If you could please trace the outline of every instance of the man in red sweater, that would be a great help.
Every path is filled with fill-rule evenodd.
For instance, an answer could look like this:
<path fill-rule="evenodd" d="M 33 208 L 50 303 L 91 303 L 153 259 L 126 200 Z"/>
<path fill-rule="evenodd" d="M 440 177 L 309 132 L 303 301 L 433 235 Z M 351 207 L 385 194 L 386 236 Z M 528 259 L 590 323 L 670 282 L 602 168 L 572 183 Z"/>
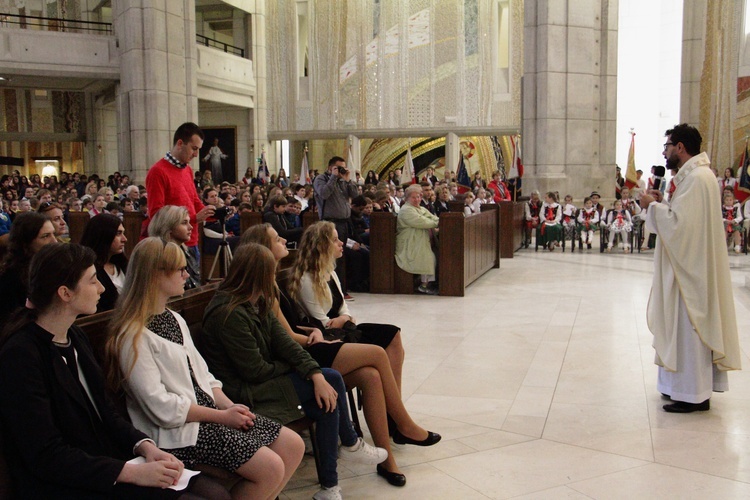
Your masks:
<path fill-rule="evenodd" d="M 195 123 L 187 122 L 179 126 L 174 135 L 172 149 L 149 169 L 146 178 L 149 218 L 153 218 L 157 211 L 166 205 L 184 206 L 188 211 L 191 225 L 195 226 L 199 222 L 203 222 L 214 214 L 215 209 L 212 205 L 204 206 L 197 193 L 193 179 L 193 172 L 189 164 L 192 159 L 198 156 L 204 139 L 204 133 Z M 199 257 L 197 248 L 198 238 L 198 231 L 193 231 L 190 239 L 186 244 L 191 250 L 196 258 Z"/>

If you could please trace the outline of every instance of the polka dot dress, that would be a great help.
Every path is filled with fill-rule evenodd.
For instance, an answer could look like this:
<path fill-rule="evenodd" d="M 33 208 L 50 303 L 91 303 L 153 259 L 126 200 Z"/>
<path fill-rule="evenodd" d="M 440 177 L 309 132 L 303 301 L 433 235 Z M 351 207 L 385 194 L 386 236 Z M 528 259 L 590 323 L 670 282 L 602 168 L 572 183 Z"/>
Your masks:
<path fill-rule="evenodd" d="M 234 472 L 254 455 L 261 447 L 270 445 L 278 438 L 281 425 L 260 415 L 256 415 L 254 426 L 247 431 L 233 429 L 220 424 L 203 422 L 199 423 L 199 429 L 196 446 L 165 450 L 173 454 L 188 467 L 193 467 L 197 464 L 207 464 Z M 168 310 L 151 318 L 147 325 L 148 329 L 166 340 L 183 345 L 183 337 L 179 324 L 171 312 Z M 217 408 L 212 398 L 197 383 L 188 357 L 188 365 L 198 405 L 215 409 Z"/>

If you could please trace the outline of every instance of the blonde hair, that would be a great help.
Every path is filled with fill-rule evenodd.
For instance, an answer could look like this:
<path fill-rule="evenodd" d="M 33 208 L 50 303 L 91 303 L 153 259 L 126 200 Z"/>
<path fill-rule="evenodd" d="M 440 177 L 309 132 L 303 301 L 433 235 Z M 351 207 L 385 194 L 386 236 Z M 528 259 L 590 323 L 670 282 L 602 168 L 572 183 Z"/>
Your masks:
<path fill-rule="evenodd" d="M 171 234 L 172 230 L 179 225 L 186 216 L 190 216 L 188 210 L 181 206 L 167 205 L 158 210 L 150 222 L 148 228 L 148 233 L 150 237 L 157 237 L 166 242 L 173 241 Z"/>
<path fill-rule="evenodd" d="M 307 228 L 301 238 L 288 289 L 291 299 L 300 303 L 300 296 L 301 280 L 305 273 L 309 273 L 311 278 L 314 293 L 317 300 L 321 303 L 330 298 L 330 290 L 327 283 L 335 267 L 335 254 L 337 238 L 335 234 L 335 227 L 333 223 L 328 221 L 319 221 Z"/>
<path fill-rule="evenodd" d="M 186 265 L 186 259 L 181 249 L 175 243 L 167 242 L 155 237 L 148 237 L 137 244 L 129 261 L 125 282 L 110 322 L 110 335 L 105 347 L 107 382 L 113 390 L 119 389 L 121 382 L 130 375 L 138 356 L 138 342 L 149 319 L 154 315 L 162 312 L 155 307 L 159 293 L 158 281 L 164 278 L 166 273 L 173 272 Z M 132 342 L 134 354 L 129 367 L 125 370 L 120 366 L 119 355 L 126 342 Z"/>

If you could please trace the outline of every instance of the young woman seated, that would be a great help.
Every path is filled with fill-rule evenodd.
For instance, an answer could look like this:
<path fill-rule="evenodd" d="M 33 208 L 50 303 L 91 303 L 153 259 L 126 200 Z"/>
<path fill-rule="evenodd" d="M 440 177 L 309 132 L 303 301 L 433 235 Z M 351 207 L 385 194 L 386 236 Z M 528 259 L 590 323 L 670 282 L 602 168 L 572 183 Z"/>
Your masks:
<path fill-rule="evenodd" d="M 97 256 L 95 264 L 98 279 L 105 289 L 97 306 L 97 313 L 113 309 L 124 284 L 128 261 L 124 254 L 126 239 L 124 232 L 124 228 L 119 218 L 110 214 L 103 213 L 92 218 L 87 225 L 81 238 L 81 245 L 91 248 Z"/>
<path fill-rule="evenodd" d="M 6 455 L 14 457 L 9 462 L 17 498 L 175 498 L 184 493 L 183 498 L 221 498 L 229 496 L 221 487 L 199 476 L 187 492 L 177 492 L 166 488 L 176 483 L 183 471 L 183 464 L 173 455 L 157 448 L 153 441 L 119 415 L 106 395 L 105 383 L 85 334 L 73 324 L 78 314 L 92 314 L 104 289 L 97 279 L 94 264 L 96 256 L 91 250 L 80 245 L 55 243 L 40 250 L 30 263 L 28 305 L 16 313 L 4 332 L 0 354 L 0 413 Z M 136 456 L 145 457 L 145 463 L 135 464 L 126 462 Z"/>
<path fill-rule="evenodd" d="M 357 436 L 349 417 L 345 386 L 340 374 L 334 370 L 320 367 L 301 346 L 292 340 L 270 310 L 277 297 L 275 279 L 276 262 L 270 250 L 257 244 L 252 243 L 239 246 L 226 277 L 206 310 L 204 318 L 204 351 L 210 368 L 225 381 L 228 395 L 286 424 L 306 416 L 316 421 L 317 447 L 320 453 L 320 473 L 322 489 L 315 495 L 316 499 L 341 499 L 337 470 L 337 456 L 343 459 L 372 464 L 383 462 L 387 457 L 386 450 L 372 447 Z M 339 438 L 342 444 L 340 455 L 338 448 Z"/>
<path fill-rule="evenodd" d="M 304 326 L 293 303 L 286 294 L 283 285 L 280 289 L 280 301 L 274 301 L 271 309 L 290 337 L 309 353 L 321 367 L 332 368 L 340 373 L 349 387 L 358 387 L 362 390 L 364 415 L 376 446 L 384 448 L 388 453 L 388 459 L 377 467 L 377 472 L 395 486 L 404 486 L 406 479 L 400 471 L 391 450 L 388 430 L 387 415 L 391 416 L 397 429 L 395 438 L 399 442 L 426 446 L 438 443 L 440 435 L 424 430 L 413 421 L 405 408 L 385 350 L 377 345 L 335 340 L 325 340 L 322 332 L 319 328 Z M 274 228 L 267 224 L 250 227 L 243 235 L 240 244 L 257 243 L 271 250 L 277 263 L 287 256 L 286 240 L 278 235 Z"/>
<path fill-rule="evenodd" d="M 129 266 L 126 282 L 111 324 L 112 335 L 107 344 L 108 378 L 113 388 L 123 387 L 127 396 L 128 412 L 135 426 L 153 437 L 158 445 L 176 456 L 189 467 L 205 464 L 234 472 L 245 479 L 230 491 L 235 498 L 276 498 L 300 463 L 304 450 L 303 442 L 295 433 L 273 421 L 251 412 L 247 406 L 235 403 L 222 392 L 222 384 L 210 373 L 204 359 L 195 348 L 184 318 L 166 308 L 168 298 L 182 294 L 186 276 L 184 254 L 176 244 L 149 237 L 140 242 L 134 250 Z"/>
<path fill-rule="evenodd" d="M 161 238 L 164 242 L 172 242 L 179 246 L 186 258 L 186 268 L 189 275 L 185 282 L 184 288 L 186 290 L 198 287 L 201 282 L 199 262 L 187 248 L 185 244 L 190 240 L 193 228 L 190 223 L 188 210 L 184 207 L 171 205 L 166 205 L 155 214 L 150 223 L 148 229 L 149 236 Z"/>
<path fill-rule="evenodd" d="M 43 246 L 56 242 L 54 224 L 43 215 L 35 212 L 24 212 L 17 215 L 13 223 L 8 237 L 7 252 L 0 267 L 0 324 L 4 324 L 13 311 L 24 306 L 27 296 L 28 280 L 27 282 L 29 264 L 34 254 L 38 252 Z"/>

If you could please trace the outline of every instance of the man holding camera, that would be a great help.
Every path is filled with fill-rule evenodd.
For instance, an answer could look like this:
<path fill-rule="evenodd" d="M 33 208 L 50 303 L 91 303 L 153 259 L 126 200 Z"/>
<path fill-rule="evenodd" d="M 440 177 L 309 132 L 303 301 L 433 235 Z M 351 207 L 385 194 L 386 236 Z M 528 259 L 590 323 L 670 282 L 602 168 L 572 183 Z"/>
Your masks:
<path fill-rule="evenodd" d="M 336 227 L 339 239 L 345 243 L 349 235 L 349 219 L 351 215 L 350 199 L 359 195 L 356 183 L 350 180 L 351 172 L 347 169 L 345 159 L 335 156 L 329 160 L 327 171 L 314 179 L 313 186 L 320 219 L 333 222 Z"/>
<path fill-rule="evenodd" d="M 668 203 L 662 202 L 663 194 L 657 189 L 641 195 L 640 204 L 646 212 L 645 221 L 649 230 L 658 236 L 654 259 L 654 274 L 647 314 L 648 327 L 654 335 L 655 361 L 659 366 L 657 389 L 673 403 L 663 405 L 665 412 L 686 413 L 709 410 L 711 393 L 728 391 L 727 371 L 740 369 L 740 355 L 731 279 L 718 191 L 708 156 L 700 151 L 702 139 L 698 130 L 687 124 L 681 124 L 667 131 L 663 152 L 668 168 L 676 171 L 673 181 L 674 190 Z"/>
<path fill-rule="evenodd" d="M 313 186 L 320 219 L 332 222 L 335 226 L 340 240 L 345 244 L 344 258 L 346 258 L 347 276 L 361 276 L 366 270 L 369 274 L 369 257 L 361 254 L 359 246 L 352 237 L 350 218 L 351 214 L 350 199 L 359 195 L 356 183 L 351 180 L 351 173 L 346 167 L 346 162 L 342 157 L 334 156 L 329 160 L 327 171 L 314 179 Z M 359 284 L 351 283 L 346 284 L 346 277 L 340 273 L 339 278 L 346 288 L 355 287 Z"/>

